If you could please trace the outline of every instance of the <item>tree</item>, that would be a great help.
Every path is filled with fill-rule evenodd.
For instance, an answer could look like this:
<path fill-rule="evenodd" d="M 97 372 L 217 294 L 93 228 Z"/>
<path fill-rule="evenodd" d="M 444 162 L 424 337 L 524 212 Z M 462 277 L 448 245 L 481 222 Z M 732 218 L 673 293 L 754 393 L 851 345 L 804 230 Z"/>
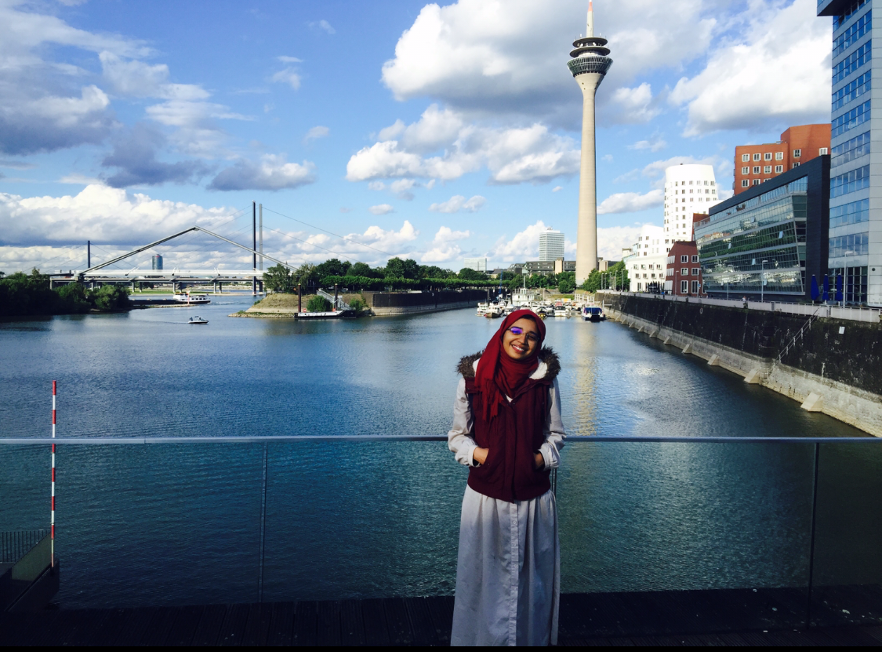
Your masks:
<path fill-rule="evenodd" d="M 453 277 L 457 277 L 455 273 L 448 269 L 443 269 L 437 266 L 420 266 L 419 271 L 419 278 L 446 279 Z"/>
<path fill-rule="evenodd" d="M 590 274 L 580 287 L 580 289 L 584 290 L 590 293 L 594 293 L 600 288 L 601 278 L 601 273 L 595 269 Z"/>
<path fill-rule="evenodd" d="M 280 264 L 278 264 L 264 271 L 264 282 L 266 289 L 274 292 L 285 293 L 289 293 L 293 291 L 295 283 L 294 279 L 294 275 L 290 269 Z"/>
<path fill-rule="evenodd" d="M 568 294 L 574 292 L 575 288 L 575 273 L 569 272 L 565 272 L 557 275 L 558 288 L 558 292 L 562 294 Z"/>
<path fill-rule="evenodd" d="M 307 302 L 307 312 L 329 312 L 333 309 L 330 301 L 320 296 L 314 296 Z"/>
<path fill-rule="evenodd" d="M 414 259 L 402 259 L 397 257 L 389 260 L 385 270 L 385 278 L 396 278 L 415 279 L 419 278 L 419 265 Z"/>
<path fill-rule="evenodd" d="M 305 263 L 293 272 L 293 279 L 295 284 L 300 284 L 306 287 L 313 287 L 318 285 L 320 278 L 316 271 L 315 265 Z"/>
<path fill-rule="evenodd" d="M 487 278 L 485 273 L 469 268 L 464 268 L 460 270 L 458 275 L 459 279 L 466 280 L 484 280 Z"/>
<path fill-rule="evenodd" d="M 361 262 L 356 262 L 349 268 L 348 273 L 343 276 L 359 276 L 367 278 L 382 278 L 382 275 L 379 274 L 368 265 Z"/>
<path fill-rule="evenodd" d="M 627 268 L 624 262 L 620 261 L 611 267 L 608 272 L 610 279 L 610 287 L 613 289 L 617 289 L 622 290 L 630 287 L 630 283 Z"/>
<path fill-rule="evenodd" d="M 352 265 L 348 261 L 344 262 L 336 258 L 332 258 L 314 267 L 319 278 L 322 278 L 326 276 L 347 276 Z"/>
<path fill-rule="evenodd" d="M 113 310 L 119 310 L 128 308 L 130 303 L 127 289 L 123 287 L 114 285 L 105 285 L 89 292 L 89 299 L 96 309 L 104 311 Z"/>

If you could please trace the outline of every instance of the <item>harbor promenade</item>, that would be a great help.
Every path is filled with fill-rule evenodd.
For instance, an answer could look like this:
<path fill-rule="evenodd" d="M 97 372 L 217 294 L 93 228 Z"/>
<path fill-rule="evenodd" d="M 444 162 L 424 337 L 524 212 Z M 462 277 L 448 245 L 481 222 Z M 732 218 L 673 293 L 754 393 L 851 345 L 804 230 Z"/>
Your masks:
<path fill-rule="evenodd" d="M 212 646 L 449 646 L 453 597 L 434 597 L 312 602 L 295 602 L 97 610 L 53 610 L 37 613 L 0 615 L 0 646 L 40 645 L 45 646 L 143 645 Z M 784 590 L 665 592 L 630 594 L 586 594 L 561 596 L 559 646 L 763 646 L 778 645 L 873 646 L 882 644 L 882 625 L 852 625 L 832 601 L 824 600 L 818 618 L 837 624 L 806 629 L 787 622 L 801 617 L 793 611 L 800 592 Z M 882 605 L 882 593 L 858 590 L 863 596 L 863 606 L 873 611 Z"/>

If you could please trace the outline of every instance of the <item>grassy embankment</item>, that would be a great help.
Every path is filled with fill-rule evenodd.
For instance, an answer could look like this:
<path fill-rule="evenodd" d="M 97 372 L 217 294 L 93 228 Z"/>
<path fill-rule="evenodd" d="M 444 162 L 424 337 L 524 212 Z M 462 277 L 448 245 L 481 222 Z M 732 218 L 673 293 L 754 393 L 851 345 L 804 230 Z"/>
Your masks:
<path fill-rule="evenodd" d="M 298 294 L 274 293 L 269 295 L 246 310 L 237 312 L 231 316 L 244 317 L 269 318 L 289 318 L 296 315 L 298 307 Z M 364 302 L 364 297 L 360 294 L 341 294 L 342 301 L 350 304 L 355 298 Z M 315 295 L 310 294 L 302 296 L 302 307 L 305 312 L 309 302 Z"/>

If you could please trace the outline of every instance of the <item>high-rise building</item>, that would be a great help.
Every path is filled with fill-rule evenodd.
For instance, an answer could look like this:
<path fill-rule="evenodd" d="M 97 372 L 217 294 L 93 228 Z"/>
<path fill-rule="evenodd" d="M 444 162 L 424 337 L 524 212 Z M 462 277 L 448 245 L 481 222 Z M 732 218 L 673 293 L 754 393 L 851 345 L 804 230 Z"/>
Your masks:
<path fill-rule="evenodd" d="M 574 41 L 568 64 L 570 71 L 583 92 L 582 140 L 576 264 L 576 285 L 582 284 L 597 266 L 596 172 L 595 119 L 595 97 L 596 91 L 612 64 L 606 38 L 594 37 L 593 2 L 589 2 L 585 36 Z"/>
<path fill-rule="evenodd" d="M 486 273 L 488 268 L 488 259 L 485 257 L 481 258 L 464 258 L 463 263 L 464 268 L 468 268 L 477 271 Z"/>
<path fill-rule="evenodd" d="M 693 213 L 707 213 L 710 206 L 719 202 L 715 180 L 713 167 L 709 165 L 695 164 L 683 164 L 666 168 L 665 176 L 664 225 L 665 241 L 669 250 L 675 241 L 692 241 Z"/>
<path fill-rule="evenodd" d="M 564 257 L 565 243 L 565 234 L 550 228 L 545 231 L 541 232 L 539 238 L 539 261 L 552 261 Z"/>
<path fill-rule="evenodd" d="M 152 270 L 163 270 L 163 258 L 160 254 L 155 254 L 152 258 Z"/>
<path fill-rule="evenodd" d="M 790 127 L 782 133 L 780 141 L 773 143 L 754 145 L 736 146 L 735 155 L 735 170 L 734 193 L 738 194 L 752 186 L 760 184 L 821 155 L 829 154 L 831 143 L 831 125 L 826 123 Z"/>
<path fill-rule="evenodd" d="M 882 142 L 882 115 L 877 104 L 875 116 L 871 110 L 871 74 L 874 67 L 882 68 L 882 57 L 873 54 L 873 18 L 882 16 L 882 0 L 819 0 L 817 6 L 818 16 L 833 16 L 830 190 L 829 217 L 829 274 L 843 276 L 845 301 L 851 303 L 867 303 L 873 306 L 882 306 L 882 177 L 882 159 L 876 151 L 871 158 L 871 141 Z M 871 14 L 877 1 L 880 5 L 875 16 Z"/>

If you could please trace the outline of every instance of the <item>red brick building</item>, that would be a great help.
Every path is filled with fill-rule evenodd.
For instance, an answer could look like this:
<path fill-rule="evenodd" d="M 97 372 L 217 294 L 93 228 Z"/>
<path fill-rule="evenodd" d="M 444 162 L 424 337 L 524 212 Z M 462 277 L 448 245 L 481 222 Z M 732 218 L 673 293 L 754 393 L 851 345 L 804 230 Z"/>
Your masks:
<path fill-rule="evenodd" d="M 668 253 L 665 289 L 668 293 L 678 296 L 705 296 L 702 287 L 702 278 L 697 247 L 695 241 L 676 241 Z"/>
<path fill-rule="evenodd" d="M 736 195 L 749 187 L 762 183 L 820 155 L 829 154 L 831 138 L 831 125 L 827 123 L 791 127 L 781 134 L 781 139 L 778 143 L 737 146 L 735 153 L 735 172 L 734 191 Z"/>

